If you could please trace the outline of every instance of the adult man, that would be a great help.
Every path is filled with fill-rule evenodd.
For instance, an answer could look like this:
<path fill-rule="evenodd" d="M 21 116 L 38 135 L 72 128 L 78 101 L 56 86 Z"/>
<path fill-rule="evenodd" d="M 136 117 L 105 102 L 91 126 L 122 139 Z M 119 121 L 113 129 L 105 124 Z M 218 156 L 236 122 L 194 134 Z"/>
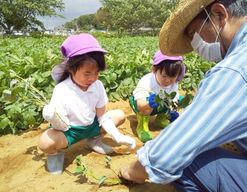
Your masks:
<path fill-rule="evenodd" d="M 162 52 L 171 55 L 181 55 L 189 52 L 194 49 L 199 55 L 205 59 L 218 62 L 215 67 L 208 71 L 199 86 L 198 91 L 191 105 L 189 105 L 176 121 L 173 122 L 169 127 L 162 131 L 158 137 L 153 140 L 148 142 L 137 152 L 138 160 L 133 163 L 127 168 L 122 169 L 121 173 L 124 178 L 139 183 L 143 183 L 148 177 L 151 182 L 166 184 L 175 181 L 176 188 L 185 191 L 247 191 L 247 157 L 234 154 L 217 147 L 224 143 L 232 141 L 236 143 L 240 150 L 247 154 L 247 102 L 246 102 L 247 90 L 247 0 L 181 0 L 177 8 L 163 26 L 160 33 L 160 48 Z"/>

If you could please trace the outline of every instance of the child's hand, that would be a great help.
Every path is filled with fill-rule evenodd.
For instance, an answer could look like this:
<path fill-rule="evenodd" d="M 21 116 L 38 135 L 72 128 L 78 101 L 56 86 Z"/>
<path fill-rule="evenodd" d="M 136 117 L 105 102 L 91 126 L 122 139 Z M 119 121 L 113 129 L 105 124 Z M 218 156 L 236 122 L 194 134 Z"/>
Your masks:
<path fill-rule="evenodd" d="M 98 118 L 100 126 L 102 126 L 102 127 L 112 138 L 114 140 L 119 144 L 122 144 L 127 145 L 132 149 L 134 149 L 136 146 L 136 142 L 132 137 L 125 135 L 124 135 L 121 133 L 119 131 L 116 127 L 110 115 L 106 113 L 105 114 Z"/>
<path fill-rule="evenodd" d="M 123 144 L 128 146 L 132 149 L 135 149 L 136 145 L 136 141 L 131 137 L 126 135 L 121 134 L 117 137 L 113 138 L 118 144 Z"/>
<path fill-rule="evenodd" d="M 176 120 L 179 116 L 179 113 L 176 111 L 170 111 L 170 115 L 169 113 L 170 119 L 169 117 L 170 122 L 172 122 Z"/>
<path fill-rule="evenodd" d="M 136 147 L 136 143 L 135 139 L 132 138 L 132 137 L 125 135 L 121 135 L 121 136 L 117 138 L 117 143 L 125 145 L 128 145 L 131 149 L 135 149 Z"/>
<path fill-rule="evenodd" d="M 157 95 L 155 93 L 151 93 L 148 99 L 149 106 L 152 108 L 156 108 L 160 105 L 159 104 L 155 102 L 155 99 Z"/>

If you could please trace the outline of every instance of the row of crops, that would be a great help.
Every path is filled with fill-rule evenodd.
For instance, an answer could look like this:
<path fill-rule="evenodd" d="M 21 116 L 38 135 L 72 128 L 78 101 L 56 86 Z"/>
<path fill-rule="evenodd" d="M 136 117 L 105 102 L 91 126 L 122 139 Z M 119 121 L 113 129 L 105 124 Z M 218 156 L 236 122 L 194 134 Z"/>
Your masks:
<path fill-rule="evenodd" d="M 10 133 L 18 133 L 28 129 L 35 128 L 43 121 L 41 114 L 44 97 L 48 100 L 51 96 L 52 91 L 55 84 L 50 75 L 51 68 L 62 61 L 62 57 L 59 48 L 65 37 L 44 37 L 38 38 L 26 37 L 20 38 L 0 38 L 0 135 Z M 132 92 L 140 77 L 149 72 L 153 54 L 158 48 L 158 37 L 107 37 L 99 36 L 97 38 L 101 44 L 108 52 L 106 59 L 108 67 L 100 76 L 100 80 L 104 83 L 106 90 L 111 101 L 115 101 L 121 99 L 126 100 Z M 213 64 L 201 60 L 194 54 L 188 54 L 185 59 L 187 70 L 186 76 L 180 85 L 184 93 L 194 91 L 197 87 L 204 74 Z"/>

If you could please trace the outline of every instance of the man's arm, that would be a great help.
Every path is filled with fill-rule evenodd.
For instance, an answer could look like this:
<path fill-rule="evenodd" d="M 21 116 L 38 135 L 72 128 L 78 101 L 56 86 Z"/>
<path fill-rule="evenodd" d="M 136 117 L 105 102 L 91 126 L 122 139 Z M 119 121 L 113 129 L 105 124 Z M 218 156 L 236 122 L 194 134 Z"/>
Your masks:
<path fill-rule="evenodd" d="M 142 167 L 144 168 L 151 182 L 167 184 L 175 180 L 181 176 L 184 168 L 186 168 L 193 160 L 196 156 L 205 151 L 213 148 L 223 143 L 243 137 L 247 137 L 247 127 L 244 128 L 239 125 L 247 119 L 246 109 L 247 110 L 246 96 L 247 92 L 246 83 L 240 74 L 232 70 L 226 69 L 219 69 L 215 68 L 210 73 L 202 82 L 199 90 L 191 105 L 186 108 L 176 121 L 175 121 L 158 135 L 155 139 L 148 142 L 137 153 L 139 162 L 142 166 L 138 170 L 145 175 L 142 171 Z M 136 170 L 132 175 L 130 169 L 135 167 L 136 162 L 128 168 L 121 170 L 124 178 L 134 181 L 139 182 L 139 174 Z M 126 177 L 126 169 L 130 177 Z"/>

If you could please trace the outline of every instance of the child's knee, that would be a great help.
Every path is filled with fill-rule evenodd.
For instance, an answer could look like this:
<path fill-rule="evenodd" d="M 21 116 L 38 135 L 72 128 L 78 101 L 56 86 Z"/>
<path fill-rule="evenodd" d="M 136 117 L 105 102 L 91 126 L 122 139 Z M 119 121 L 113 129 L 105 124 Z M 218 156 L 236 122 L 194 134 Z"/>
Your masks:
<path fill-rule="evenodd" d="M 47 131 L 45 131 L 40 137 L 38 143 L 38 148 L 42 151 L 46 153 L 51 148 L 52 144 L 50 140 L 47 135 Z"/>
<path fill-rule="evenodd" d="M 38 145 L 39 149 L 45 153 L 52 153 L 56 152 L 56 147 L 57 149 L 56 144 L 57 146 L 56 139 L 57 141 L 56 137 L 57 137 L 53 130 L 51 129 L 50 129 L 46 131 L 40 136 L 38 143 Z"/>

